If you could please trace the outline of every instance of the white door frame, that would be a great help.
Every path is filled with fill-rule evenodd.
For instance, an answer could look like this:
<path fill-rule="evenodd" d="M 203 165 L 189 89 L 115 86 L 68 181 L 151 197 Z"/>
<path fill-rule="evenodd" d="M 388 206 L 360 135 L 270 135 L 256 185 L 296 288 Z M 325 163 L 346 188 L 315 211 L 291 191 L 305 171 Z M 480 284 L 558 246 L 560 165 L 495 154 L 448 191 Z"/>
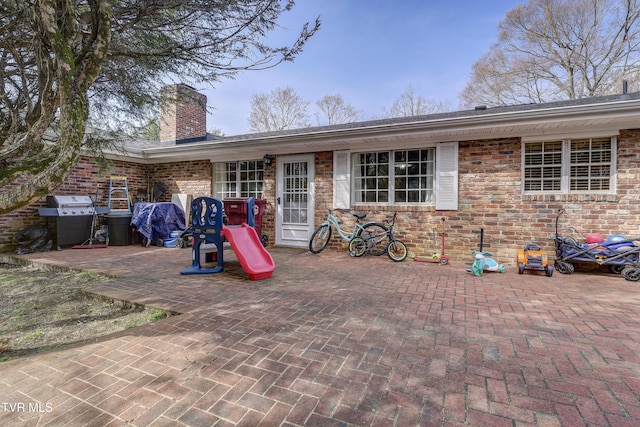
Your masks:
<path fill-rule="evenodd" d="M 276 225 L 275 229 L 276 245 L 282 246 L 301 247 L 307 247 L 309 240 L 314 229 L 315 207 L 315 153 L 307 154 L 281 156 L 277 156 L 276 182 Z M 283 207 L 284 202 L 283 198 L 284 190 L 284 164 L 293 162 L 307 162 L 307 224 L 288 224 L 283 221 Z"/>

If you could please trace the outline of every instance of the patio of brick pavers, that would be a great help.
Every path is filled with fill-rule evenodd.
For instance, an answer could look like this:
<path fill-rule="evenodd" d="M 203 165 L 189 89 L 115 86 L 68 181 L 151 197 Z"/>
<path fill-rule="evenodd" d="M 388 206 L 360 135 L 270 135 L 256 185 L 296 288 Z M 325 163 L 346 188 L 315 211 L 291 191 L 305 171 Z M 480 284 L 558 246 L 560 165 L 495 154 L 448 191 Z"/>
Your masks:
<path fill-rule="evenodd" d="M 355 259 L 342 252 L 311 253 L 272 248 L 277 268 L 270 280 L 250 281 L 228 249 L 224 274 L 181 276 L 178 272 L 190 265 L 191 251 L 182 249 L 130 246 L 90 250 L 67 250 L 20 256 L 31 262 L 104 272 L 118 277 L 96 288 L 95 293 L 181 312 L 178 316 L 86 344 L 0 363 L 0 425 L 271 426 L 361 426 L 639 426 L 640 418 L 640 285 L 612 275 L 576 273 L 569 275 L 517 274 L 514 267 L 503 274 L 487 273 L 477 278 L 466 272 L 466 264 L 394 263 L 386 258 L 366 257 Z"/>

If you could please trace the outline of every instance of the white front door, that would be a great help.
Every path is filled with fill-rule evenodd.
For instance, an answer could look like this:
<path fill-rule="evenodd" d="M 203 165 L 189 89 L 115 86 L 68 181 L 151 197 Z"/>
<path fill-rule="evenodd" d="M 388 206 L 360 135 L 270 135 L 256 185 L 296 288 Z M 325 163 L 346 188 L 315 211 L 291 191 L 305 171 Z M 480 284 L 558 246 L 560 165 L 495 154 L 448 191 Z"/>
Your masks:
<path fill-rule="evenodd" d="M 309 155 L 279 156 L 277 161 L 276 218 L 276 245 L 299 247 L 307 247 L 311 235 L 313 231 L 314 219 L 314 154 Z"/>

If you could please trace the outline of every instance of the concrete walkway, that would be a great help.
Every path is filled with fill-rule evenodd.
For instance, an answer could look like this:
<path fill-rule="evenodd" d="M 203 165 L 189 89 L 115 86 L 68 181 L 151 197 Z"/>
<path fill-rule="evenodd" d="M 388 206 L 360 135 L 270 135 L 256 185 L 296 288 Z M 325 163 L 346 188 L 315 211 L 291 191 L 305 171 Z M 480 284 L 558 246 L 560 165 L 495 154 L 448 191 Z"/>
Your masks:
<path fill-rule="evenodd" d="M 130 246 L 88 250 L 65 250 L 21 257 L 36 262 L 104 272 L 118 277 L 94 289 L 96 293 L 184 313 L 87 344 L 0 363 L 0 425 L 7 426 L 401 426 L 640 426 L 640 284 L 626 281 L 621 276 L 578 273 L 549 277 L 529 272 L 487 273 L 477 278 L 465 272 L 465 264 L 394 263 L 385 257 L 352 258 L 341 252 L 310 253 L 272 248 L 277 268 L 270 280 L 250 281 L 229 249 L 224 274 L 181 276 L 178 272 L 190 265 L 191 250 Z"/>

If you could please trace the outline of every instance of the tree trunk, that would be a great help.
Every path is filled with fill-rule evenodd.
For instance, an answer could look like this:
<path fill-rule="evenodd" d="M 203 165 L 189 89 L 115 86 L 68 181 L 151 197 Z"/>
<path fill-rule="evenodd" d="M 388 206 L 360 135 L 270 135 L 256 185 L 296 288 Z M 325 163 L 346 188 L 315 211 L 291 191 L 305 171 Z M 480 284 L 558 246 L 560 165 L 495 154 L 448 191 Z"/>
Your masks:
<path fill-rule="evenodd" d="M 71 173 L 79 157 L 89 113 L 87 92 L 97 77 L 107 54 L 111 36 L 110 27 L 110 17 L 105 0 L 97 0 L 89 1 L 89 23 L 85 24 L 79 22 L 77 12 L 71 3 L 48 0 L 39 0 L 34 3 L 34 18 L 38 26 L 43 29 L 41 42 L 50 47 L 54 56 L 56 86 L 59 105 L 59 137 L 53 146 L 44 147 L 42 152 L 54 156 L 49 163 L 38 168 L 35 174 L 16 177 L 13 182 L 0 193 L 0 215 L 4 214 L 33 202 L 60 186 Z M 29 132 L 26 137 L 39 138 L 41 134 Z M 29 141 L 33 146 L 40 141 Z"/>

